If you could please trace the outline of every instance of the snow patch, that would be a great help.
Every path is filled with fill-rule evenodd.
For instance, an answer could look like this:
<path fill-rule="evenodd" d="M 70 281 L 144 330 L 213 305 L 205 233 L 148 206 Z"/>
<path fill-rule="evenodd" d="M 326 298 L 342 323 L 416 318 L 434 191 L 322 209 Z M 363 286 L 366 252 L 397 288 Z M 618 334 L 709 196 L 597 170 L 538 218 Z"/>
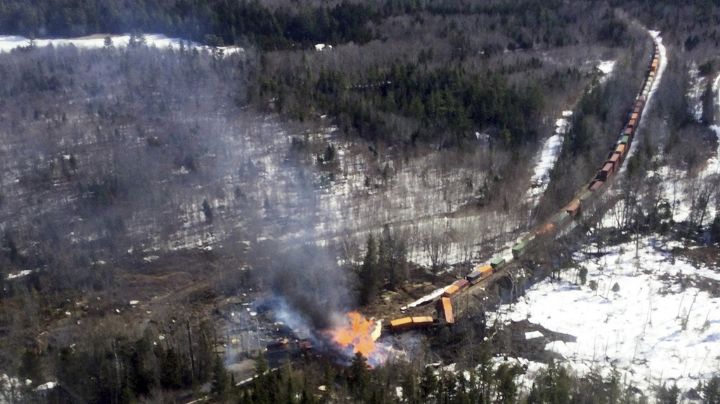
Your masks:
<path fill-rule="evenodd" d="M 686 96 L 688 100 L 688 107 L 692 116 L 697 122 L 701 122 L 703 113 L 702 95 L 707 83 L 707 79 L 699 75 L 699 70 L 696 63 L 692 62 L 689 69 L 689 87 Z"/>
<path fill-rule="evenodd" d="M 332 45 L 330 45 L 319 43 L 320 44 L 315 44 L 314 47 L 316 51 L 321 51 L 328 50 L 332 49 Z"/>
<path fill-rule="evenodd" d="M 604 75 L 600 79 L 601 84 L 609 79 L 614 69 L 616 64 L 616 60 L 609 60 L 605 61 L 601 61 L 596 68 Z"/>
<path fill-rule="evenodd" d="M 544 335 L 539 331 L 533 331 L 529 332 L 526 332 L 525 335 L 525 339 L 527 340 L 544 337 Z"/>
<path fill-rule="evenodd" d="M 8 274 L 7 278 L 5 279 L 10 280 L 17 279 L 25 277 L 29 275 L 35 271 L 32 270 L 23 270 L 16 273 Z"/>
<path fill-rule="evenodd" d="M 547 139 L 538 153 L 535 158 L 535 165 L 533 175 L 531 178 L 531 187 L 528 191 L 526 197 L 534 206 L 548 186 L 550 180 L 549 176 L 557 161 L 561 151 L 565 136 L 568 132 L 570 127 L 570 122 L 569 120 L 572 115 L 572 111 L 562 111 L 562 118 L 557 119 L 554 134 Z"/>

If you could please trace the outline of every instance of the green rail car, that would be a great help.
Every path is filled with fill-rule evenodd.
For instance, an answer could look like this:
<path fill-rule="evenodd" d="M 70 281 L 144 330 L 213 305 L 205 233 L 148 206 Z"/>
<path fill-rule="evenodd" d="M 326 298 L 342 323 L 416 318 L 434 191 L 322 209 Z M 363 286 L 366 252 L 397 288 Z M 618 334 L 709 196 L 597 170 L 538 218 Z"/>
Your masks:
<path fill-rule="evenodd" d="M 515 244 L 512 248 L 512 253 L 513 257 L 517 259 L 518 258 L 523 254 L 524 254 L 527 249 L 528 245 L 528 241 L 524 240 Z"/>
<path fill-rule="evenodd" d="M 494 268 L 492 269 L 496 269 L 506 263 L 505 258 L 498 256 L 496 257 L 495 257 L 490 261 L 490 265 Z"/>

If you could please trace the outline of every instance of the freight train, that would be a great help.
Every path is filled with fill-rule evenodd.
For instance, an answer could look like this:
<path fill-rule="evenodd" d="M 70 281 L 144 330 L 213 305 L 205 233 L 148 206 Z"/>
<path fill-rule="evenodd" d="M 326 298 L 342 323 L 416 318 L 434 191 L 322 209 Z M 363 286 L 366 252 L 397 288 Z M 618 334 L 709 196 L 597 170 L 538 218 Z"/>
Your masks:
<path fill-rule="evenodd" d="M 452 299 L 463 291 L 483 281 L 509 264 L 512 259 L 518 259 L 541 240 L 554 237 L 577 217 L 597 200 L 607 184 L 619 170 L 628 154 L 640 120 L 660 66 L 660 51 L 658 43 L 655 43 L 654 50 L 642 89 L 636 97 L 631 109 L 629 110 L 626 123 L 616 142 L 612 147 L 606 159 L 593 179 L 576 193 L 572 200 L 546 222 L 539 225 L 511 247 L 512 257 L 495 256 L 489 263 L 477 265 L 465 278 L 456 281 L 446 287 L 437 305 L 438 319 L 429 316 L 417 317 L 405 317 L 390 321 L 389 327 L 392 332 L 443 324 L 453 324 L 455 320 L 452 310 Z"/>

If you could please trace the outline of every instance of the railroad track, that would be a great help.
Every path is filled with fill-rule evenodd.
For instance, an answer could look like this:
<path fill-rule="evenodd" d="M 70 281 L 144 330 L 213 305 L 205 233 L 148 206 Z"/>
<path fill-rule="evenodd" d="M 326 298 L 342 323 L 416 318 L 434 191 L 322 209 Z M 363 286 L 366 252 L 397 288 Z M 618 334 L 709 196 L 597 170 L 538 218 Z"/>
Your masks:
<path fill-rule="evenodd" d="M 618 139 L 613 145 L 612 150 L 593 179 L 576 192 L 572 199 L 548 220 L 519 238 L 510 251 L 497 255 L 487 263 L 479 264 L 465 278 L 460 279 L 445 287 L 442 294 L 413 309 L 402 317 L 391 320 L 387 327 L 390 331 L 399 332 L 411 329 L 424 328 L 454 323 L 457 319 L 453 306 L 462 298 L 469 299 L 471 295 L 483 293 L 496 282 L 507 275 L 514 262 L 529 251 L 542 244 L 564 236 L 575 228 L 581 218 L 585 217 L 589 220 L 598 220 L 602 212 L 618 200 L 619 196 L 605 191 L 621 169 L 625 160 L 631 153 L 631 147 L 636 136 L 639 125 L 661 67 L 665 62 L 661 56 L 661 46 L 658 37 L 653 35 L 654 49 L 645 76 L 642 88 L 635 98 Z"/>

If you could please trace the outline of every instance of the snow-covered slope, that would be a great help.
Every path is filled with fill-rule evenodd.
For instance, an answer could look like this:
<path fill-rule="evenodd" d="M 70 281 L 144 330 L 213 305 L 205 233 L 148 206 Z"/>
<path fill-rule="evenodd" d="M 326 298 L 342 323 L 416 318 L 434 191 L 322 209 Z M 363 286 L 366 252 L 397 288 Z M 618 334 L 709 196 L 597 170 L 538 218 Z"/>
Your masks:
<path fill-rule="evenodd" d="M 533 175 L 531 178 L 531 188 L 529 188 L 526 196 L 527 200 L 531 202 L 531 205 L 536 205 L 540 197 L 546 190 L 550 180 L 549 176 L 559 157 L 561 151 L 565 136 L 568 132 L 570 127 L 570 119 L 572 115 L 572 111 L 562 111 L 562 117 L 557 119 L 554 134 L 544 141 L 543 146 L 535 158 L 535 165 Z"/>

